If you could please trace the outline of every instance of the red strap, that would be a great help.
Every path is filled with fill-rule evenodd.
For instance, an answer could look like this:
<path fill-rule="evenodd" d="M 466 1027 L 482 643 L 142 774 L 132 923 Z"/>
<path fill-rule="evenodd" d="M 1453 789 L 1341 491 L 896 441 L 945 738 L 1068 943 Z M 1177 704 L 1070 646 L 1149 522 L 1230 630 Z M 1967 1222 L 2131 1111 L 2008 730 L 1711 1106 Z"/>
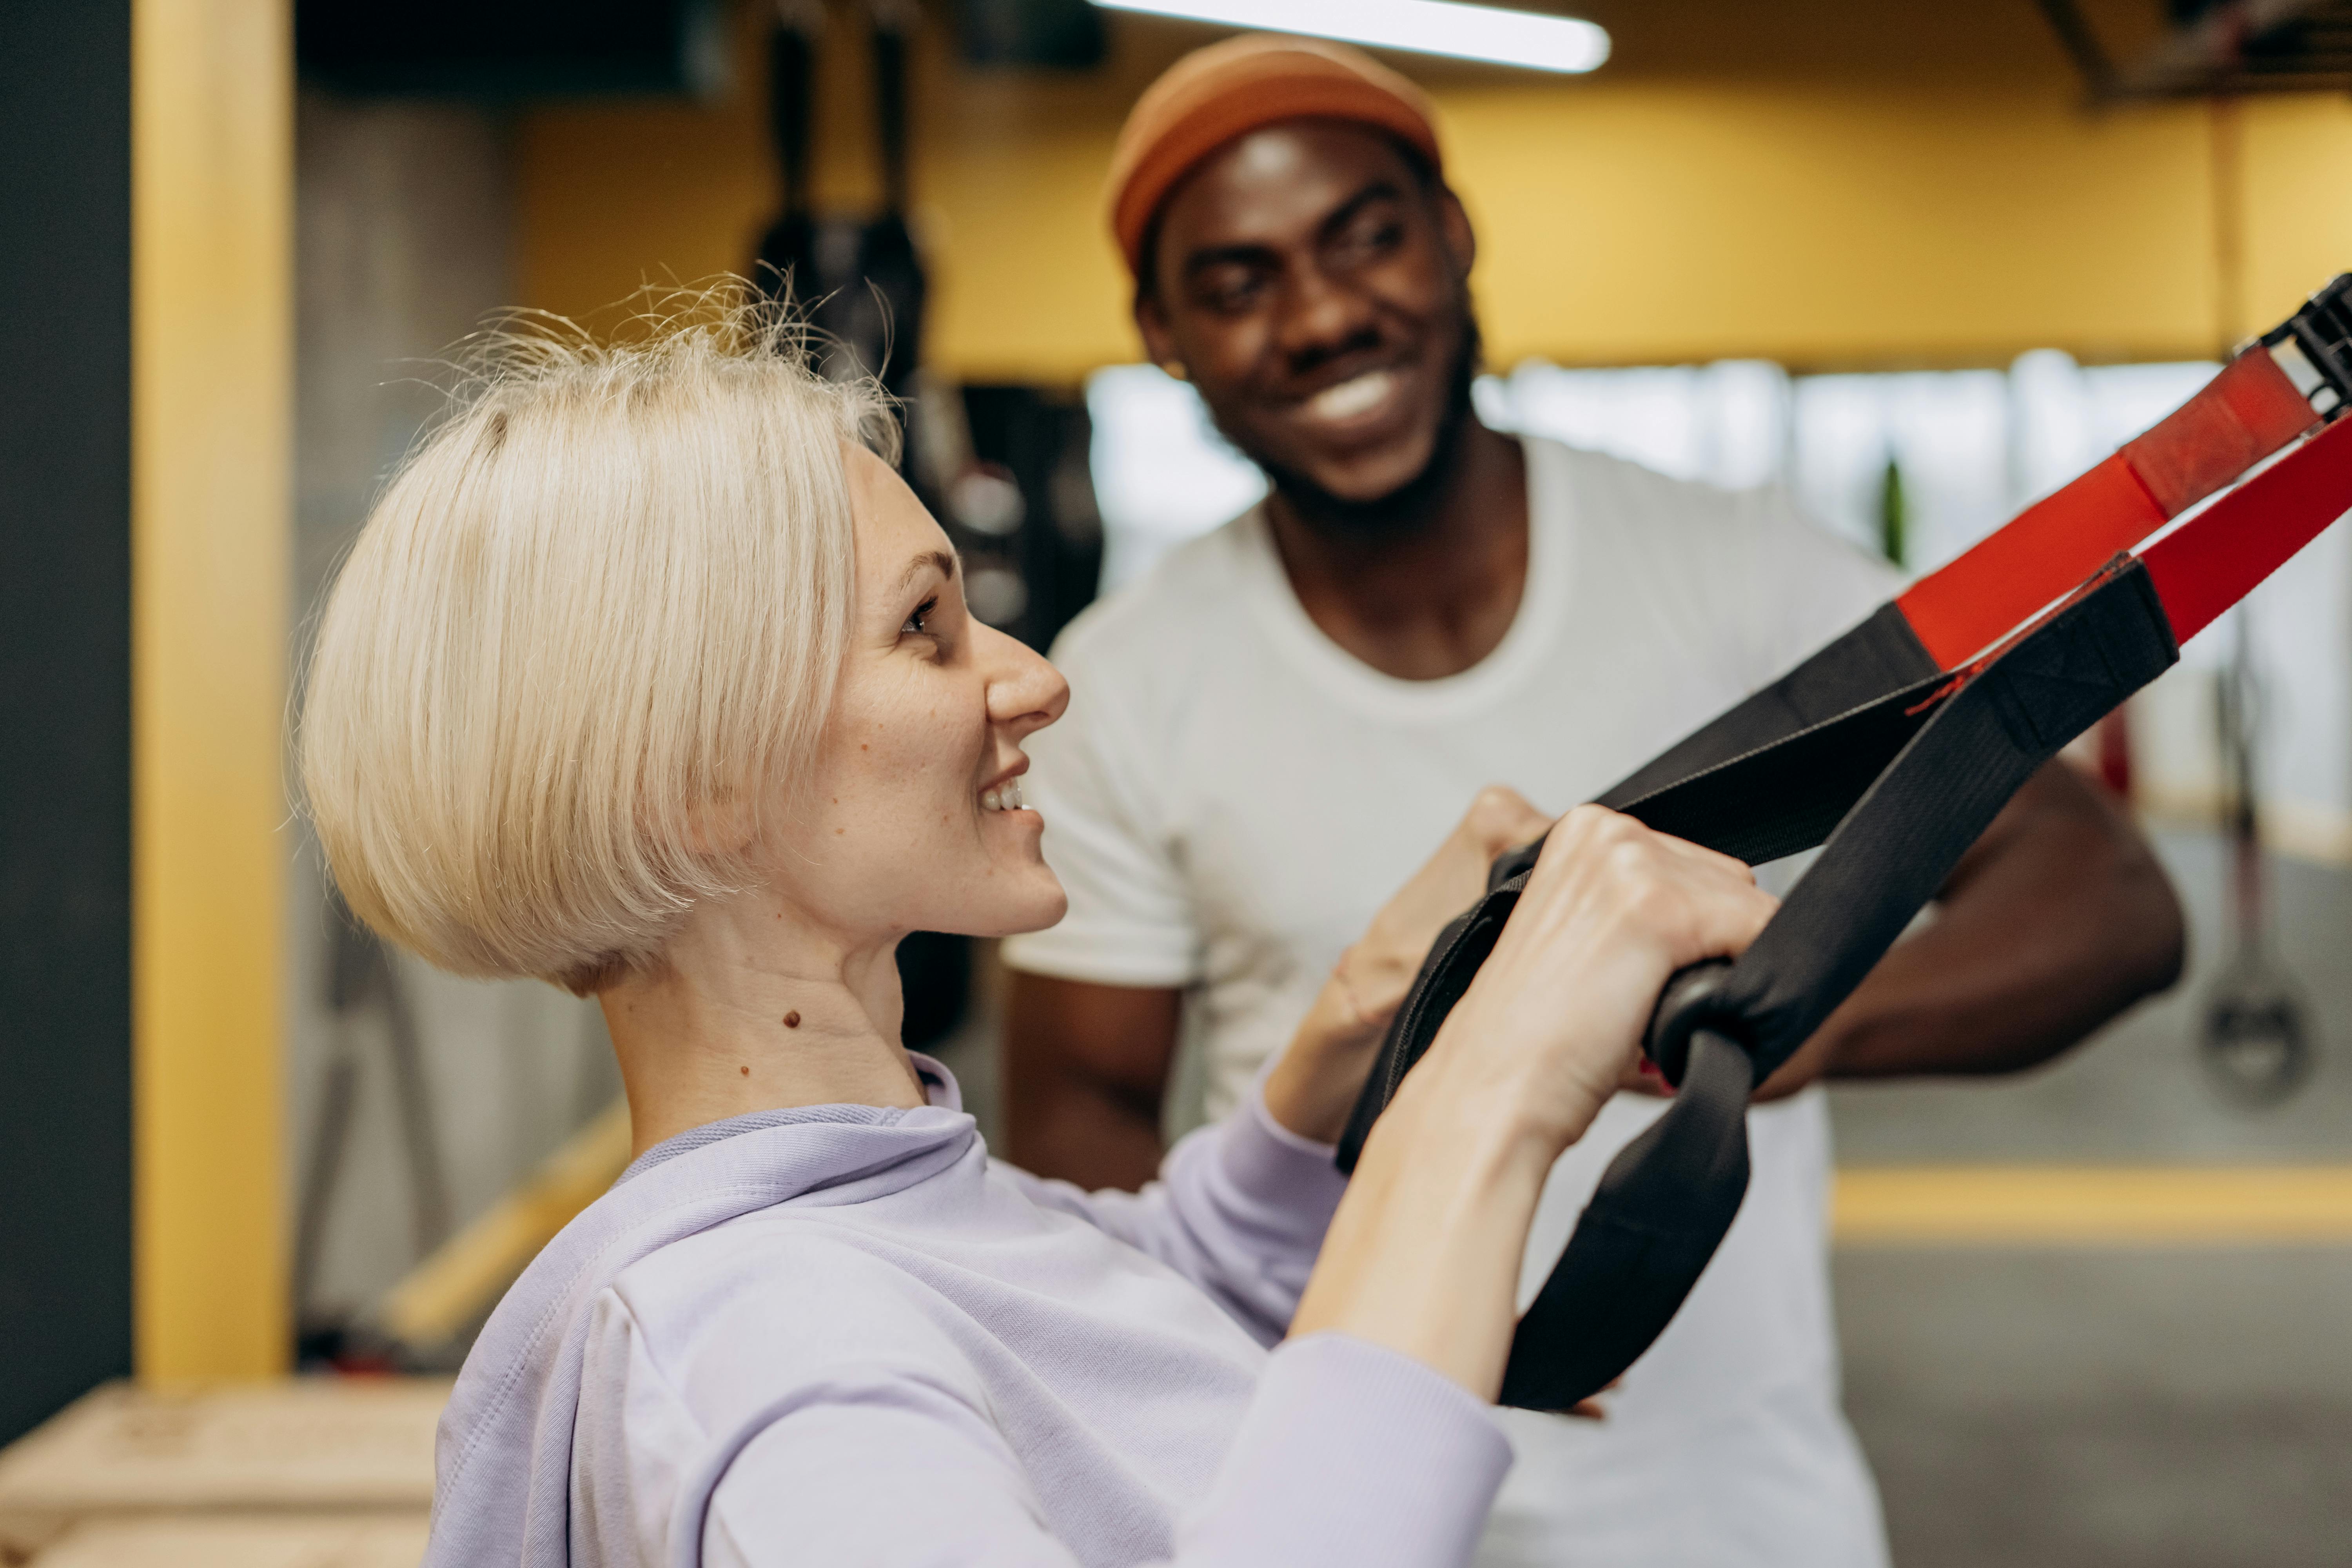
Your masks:
<path fill-rule="evenodd" d="M 1946 668 L 1965 661 L 2082 581 L 2115 554 L 2130 550 L 2168 520 L 2231 482 L 2253 463 L 2277 450 L 2317 422 L 2310 405 L 2267 352 L 2256 350 L 2236 359 L 2189 402 L 2111 457 L 1900 595 L 1896 604 L 1928 653 Z"/>
<path fill-rule="evenodd" d="M 2198 395 L 2121 451 L 2168 517 L 2174 516 L 2237 479 L 2256 462 L 2283 447 L 2318 421 L 2310 405 L 2266 351 L 2255 350 L 2232 362 Z"/>
<path fill-rule="evenodd" d="M 2183 644 L 2241 599 L 2352 506 L 2352 420 L 2344 420 L 2325 430 L 2302 448 L 2247 482 L 2151 547 L 2141 557 L 2166 610 L 2178 643 Z"/>
<path fill-rule="evenodd" d="M 2083 580 L 2117 553 L 2127 552 L 2168 519 L 2119 452 L 2032 508 L 1944 568 L 1923 579 L 1895 601 L 1928 654 L 1944 668 L 1957 667 Z"/>

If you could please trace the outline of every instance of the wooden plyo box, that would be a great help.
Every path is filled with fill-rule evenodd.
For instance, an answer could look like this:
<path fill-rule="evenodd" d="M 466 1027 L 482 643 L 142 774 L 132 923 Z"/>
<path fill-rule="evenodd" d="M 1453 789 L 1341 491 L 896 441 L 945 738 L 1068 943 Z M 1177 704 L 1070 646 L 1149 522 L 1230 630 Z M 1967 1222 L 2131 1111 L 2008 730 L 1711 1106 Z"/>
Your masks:
<path fill-rule="evenodd" d="M 323 1522 L 318 1516 L 375 1516 L 379 1521 L 410 1523 L 424 1520 L 432 1503 L 434 1429 L 450 1390 L 448 1379 L 308 1378 L 170 1394 L 110 1384 L 79 1400 L 0 1454 L 0 1564 L 15 1564 L 96 1524 L 159 1520 L 160 1516 L 278 1516 L 282 1523 Z M 134 1532 L 119 1538 L 121 1551 L 143 1551 L 154 1539 Z M 180 1562 L 206 1562 L 192 1549 Z M 374 1557 L 350 1559 L 373 1568 Z"/>

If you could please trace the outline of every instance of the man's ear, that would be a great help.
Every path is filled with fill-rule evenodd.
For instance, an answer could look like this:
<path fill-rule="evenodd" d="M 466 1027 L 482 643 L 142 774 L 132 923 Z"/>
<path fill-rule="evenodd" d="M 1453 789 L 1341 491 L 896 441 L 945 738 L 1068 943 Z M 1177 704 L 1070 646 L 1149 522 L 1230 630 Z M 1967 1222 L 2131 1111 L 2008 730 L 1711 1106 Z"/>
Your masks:
<path fill-rule="evenodd" d="M 1459 275 L 1466 279 L 1475 263 L 1476 249 L 1475 230 L 1460 200 L 1450 188 L 1441 187 L 1438 193 L 1440 228 L 1446 248 L 1455 263 Z"/>
<path fill-rule="evenodd" d="M 1147 354 L 1153 363 L 1164 366 L 1181 359 L 1163 308 L 1155 291 L 1138 290 L 1133 304 L 1133 318 L 1145 344 Z"/>

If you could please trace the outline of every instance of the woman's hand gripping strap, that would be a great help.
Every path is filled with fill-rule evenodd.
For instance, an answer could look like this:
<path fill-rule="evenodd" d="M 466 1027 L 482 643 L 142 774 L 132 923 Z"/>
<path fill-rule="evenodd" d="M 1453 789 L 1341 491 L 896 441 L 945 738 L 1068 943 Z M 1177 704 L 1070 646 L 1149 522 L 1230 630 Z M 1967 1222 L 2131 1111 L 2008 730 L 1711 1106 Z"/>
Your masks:
<path fill-rule="evenodd" d="M 1495 946 L 1545 842 L 1542 837 L 1496 858 L 1489 870 L 1486 891 L 1478 903 L 1445 927 L 1425 958 L 1402 1005 L 1391 1020 L 1379 1056 L 1360 1092 L 1338 1146 L 1336 1162 L 1341 1172 L 1352 1173 L 1371 1127 L 1393 1098 L 1406 1072 L 1418 1062 Z"/>
<path fill-rule="evenodd" d="M 2178 651 L 2144 568 L 2118 567 L 1988 667 L 1959 681 L 1839 826 L 1823 852 L 1756 942 L 1735 963 L 1696 965 L 1676 974 L 1664 992 L 1644 1047 L 1682 1089 L 1674 1107 L 1612 1162 L 1559 1264 L 1518 1328 L 1504 1381 L 1504 1403 L 1563 1409 L 1612 1381 L 1664 1331 L 1737 1215 L 1748 1179 L 1745 1105 L 1754 1085 L 1780 1065 L 1859 984 L 2016 789 L 2068 741 L 2176 660 Z"/>
<path fill-rule="evenodd" d="M 1559 1262 L 1517 1331 L 1504 1384 L 1505 1404 L 1566 1409 L 1618 1376 L 1665 1328 L 1727 1231 L 1744 1195 L 1748 1169 L 1744 1113 L 1748 1094 L 1859 983 L 2013 791 L 2067 741 L 2175 660 L 2178 652 L 2145 568 L 2121 563 L 1985 668 L 1952 680 L 1942 696 L 1919 709 L 1924 722 L 1832 834 L 1827 848 L 1757 942 L 1734 963 L 1693 966 L 1670 981 L 1644 1046 L 1681 1088 L 1675 1105 L 1613 1160 Z M 1350 1163 L 1371 1123 L 1489 953 L 1525 879 L 1514 874 L 1450 930 L 1426 963 L 1360 1103 L 1342 1157 Z M 1742 795 L 1720 796 L 1730 812 Z"/>

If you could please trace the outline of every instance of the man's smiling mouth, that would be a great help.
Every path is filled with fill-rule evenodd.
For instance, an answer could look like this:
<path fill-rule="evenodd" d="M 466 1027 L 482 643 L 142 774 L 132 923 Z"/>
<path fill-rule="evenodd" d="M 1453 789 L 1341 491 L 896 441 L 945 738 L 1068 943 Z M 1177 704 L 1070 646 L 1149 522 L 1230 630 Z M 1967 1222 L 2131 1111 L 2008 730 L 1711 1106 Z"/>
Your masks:
<path fill-rule="evenodd" d="M 1306 399 L 1302 406 L 1310 418 L 1322 423 L 1344 423 L 1369 414 L 1387 400 L 1397 388 L 1399 378 L 1394 371 L 1384 368 L 1365 372 L 1329 387 Z"/>

